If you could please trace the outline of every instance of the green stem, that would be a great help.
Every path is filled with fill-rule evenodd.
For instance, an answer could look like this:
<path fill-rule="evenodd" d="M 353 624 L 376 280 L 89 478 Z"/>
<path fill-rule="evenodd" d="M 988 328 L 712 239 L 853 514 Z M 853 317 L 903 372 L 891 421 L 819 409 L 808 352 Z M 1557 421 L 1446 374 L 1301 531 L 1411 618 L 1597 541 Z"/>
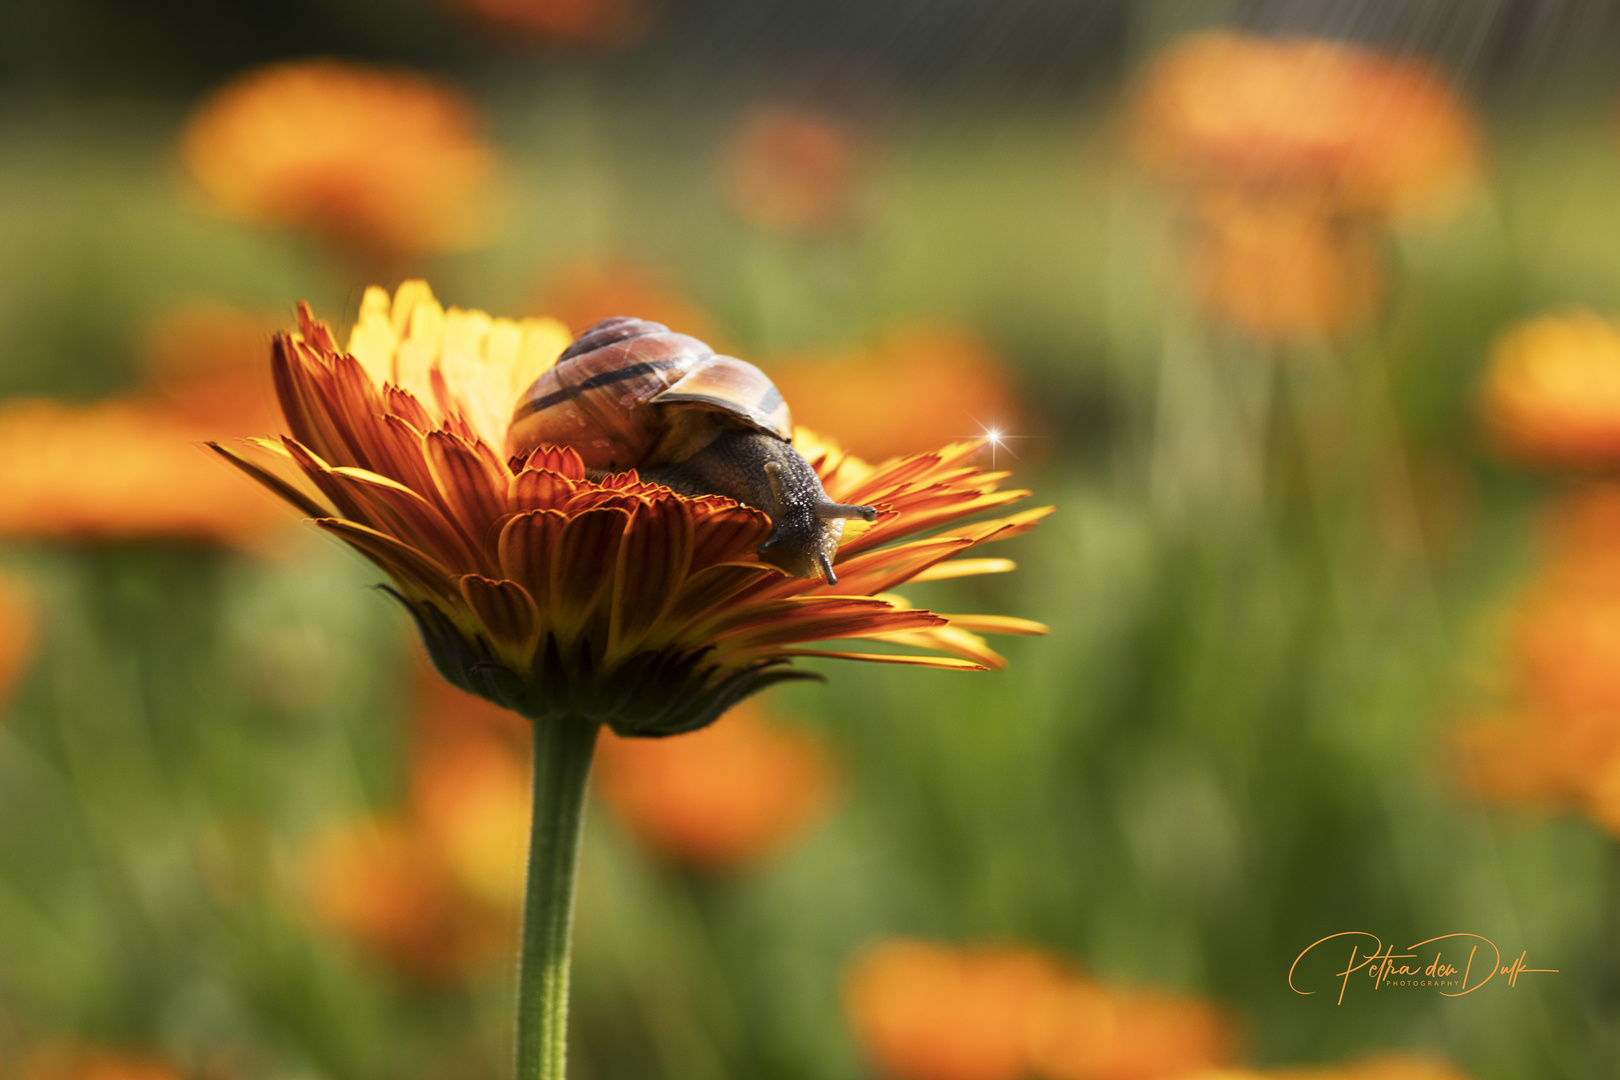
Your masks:
<path fill-rule="evenodd" d="M 598 728 L 596 723 L 570 719 L 534 722 L 534 763 L 532 820 L 522 935 L 517 1013 L 517 1080 L 565 1080 L 567 1007 L 574 886 L 587 782 Z"/>

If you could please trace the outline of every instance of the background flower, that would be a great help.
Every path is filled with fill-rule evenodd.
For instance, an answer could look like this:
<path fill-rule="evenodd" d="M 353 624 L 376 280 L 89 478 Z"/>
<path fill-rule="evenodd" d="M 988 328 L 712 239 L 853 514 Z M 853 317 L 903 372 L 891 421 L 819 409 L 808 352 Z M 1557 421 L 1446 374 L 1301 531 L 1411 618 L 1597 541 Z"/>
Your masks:
<path fill-rule="evenodd" d="M 860 139 L 847 125 L 829 116 L 798 109 L 758 108 L 744 116 L 731 136 L 723 155 L 723 186 L 729 205 L 747 222 L 763 229 L 793 233 L 825 231 L 847 223 L 854 209 Z"/>
<path fill-rule="evenodd" d="M 1493 345 L 1481 392 L 1481 414 L 1492 448 L 1507 458 L 1529 464 L 1579 468 L 1602 468 L 1620 461 L 1620 328 L 1588 311 L 1529 320 L 1503 333 Z"/>
<path fill-rule="evenodd" d="M 826 749 L 805 730 L 769 720 L 757 703 L 750 701 L 736 707 L 707 729 L 672 740 L 627 740 L 604 734 L 597 751 L 598 788 L 619 821 L 640 841 L 665 858 L 706 868 L 721 868 L 753 862 L 793 841 L 826 810 L 834 780 Z"/>
<path fill-rule="evenodd" d="M 45 401 L 14 401 L 0 408 L 0 536 L 106 540 L 162 537 L 206 543 L 251 541 L 289 519 L 285 512 L 256 492 L 243 492 L 240 479 L 198 451 L 201 441 L 218 431 L 191 423 L 167 409 L 136 401 L 112 401 L 90 406 L 73 406 Z"/>
<path fill-rule="evenodd" d="M 283 63 L 248 73 L 214 92 L 191 116 L 183 137 L 182 154 L 189 171 L 224 212 L 252 222 L 305 228 L 327 242 L 364 253 L 395 256 L 466 246 L 484 234 L 486 185 L 494 167 L 494 154 L 482 140 L 472 104 L 457 91 L 426 76 L 324 60 Z"/>
<path fill-rule="evenodd" d="M 982 435 L 991 429 L 1027 436 L 1012 382 L 1001 359 L 977 332 L 945 321 L 895 328 L 884 333 L 868 349 L 825 356 L 791 356 L 770 365 L 769 372 L 804 426 L 827 434 L 866 459 L 879 460 L 913 451 L 917 445 L 934 445 Z M 1011 449 L 1015 455 L 1031 448 L 1030 443 L 1018 442 Z"/>

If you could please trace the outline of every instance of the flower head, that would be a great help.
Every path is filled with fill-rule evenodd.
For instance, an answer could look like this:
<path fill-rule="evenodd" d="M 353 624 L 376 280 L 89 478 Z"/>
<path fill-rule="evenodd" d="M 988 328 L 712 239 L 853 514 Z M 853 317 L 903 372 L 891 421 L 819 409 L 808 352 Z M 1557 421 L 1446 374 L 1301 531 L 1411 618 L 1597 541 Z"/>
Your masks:
<path fill-rule="evenodd" d="M 1185 264 L 1190 290 L 1203 310 L 1260 341 L 1277 341 L 1335 333 L 1363 321 L 1374 312 L 1381 289 L 1380 251 L 1370 235 L 1347 221 L 1321 213 L 1319 207 L 1287 198 L 1253 198 L 1229 190 L 1210 193 L 1196 201 L 1195 226 L 1189 233 Z"/>
<path fill-rule="evenodd" d="M 308 886 L 313 913 L 320 921 L 354 943 L 361 952 L 405 978 L 428 983 L 456 980 L 507 953 L 516 907 L 504 911 L 484 903 L 461 882 L 447 853 L 421 821 L 405 814 L 356 820 L 330 829 L 316 838 L 307 855 Z"/>
<path fill-rule="evenodd" d="M 181 148 L 186 165 L 205 191 L 229 214 L 249 221 L 306 228 L 341 247 L 390 257 L 463 246 L 480 231 L 477 197 L 494 169 L 493 153 L 479 136 L 472 106 L 459 92 L 419 75 L 323 60 L 277 64 L 248 73 L 216 91 L 189 119 Z"/>
<path fill-rule="evenodd" d="M 852 451 L 870 459 L 901 455 L 911 446 L 950 442 L 993 425 L 1003 428 L 1016 423 L 1019 410 L 1009 374 L 1002 359 L 972 330 L 946 322 L 899 328 L 880 337 L 869 350 L 834 357 L 798 357 L 770 366 L 771 378 L 794 407 L 796 416 L 812 429 L 832 435 Z"/>
<path fill-rule="evenodd" d="M 918 941 L 891 940 L 865 952 L 851 966 L 845 982 L 845 1006 L 860 1043 L 881 1074 L 894 1080 L 1019 1080 L 1029 1073 L 1027 1042 L 1031 1016 L 1046 998 L 1062 986 L 1065 972 L 1054 960 L 1030 948 L 994 946 L 960 949 Z"/>
<path fill-rule="evenodd" d="M 780 108 L 760 108 L 748 113 L 732 137 L 724 156 L 724 187 L 730 205 L 747 222 L 763 229 L 787 232 L 818 232 L 846 222 L 854 205 L 857 140 L 853 132 L 836 120 L 803 110 Z"/>
<path fill-rule="evenodd" d="M 38 605 L 32 593 L 25 585 L 8 575 L 0 575 L 0 706 L 19 683 L 35 653 L 39 629 Z"/>
<path fill-rule="evenodd" d="M 591 478 L 571 448 L 543 446 L 507 459 L 506 437 L 518 396 L 567 344 L 566 331 L 548 319 L 517 322 L 441 307 L 419 281 L 403 285 L 392 300 L 380 289 L 369 290 L 345 352 L 327 327 L 301 308 L 299 331 L 275 337 L 273 371 L 290 435 L 256 444 L 274 459 L 267 467 L 220 446 L 215 448 L 389 573 L 394 591 L 415 618 L 437 667 L 452 683 L 529 717 L 606 721 L 622 734 L 671 734 L 704 726 L 741 698 L 797 673 L 784 668 L 794 655 L 823 655 L 972 669 L 999 663 L 977 632 L 1039 633 L 1040 625 L 1000 616 L 941 616 L 880 594 L 908 580 L 1008 569 L 1005 560 L 948 560 L 987 540 L 1022 533 L 1049 511 L 1040 508 L 919 538 L 915 535 L 1024 497 L 1025 491 L 996 491 L 1001 476 L 973 468 L 974 442 L 870 466 L 799 434 L 799 446 L 833 500 L 879 507 L 875 522 L 846 530 L 836 558 L 841 591 L 782 573 L 756 556 L 773 525 L 762 512 L 718 496 L 685 497 L 626 472 Z M 954 657 L 803 651 L 798 644 L 831 638 L 865 638 L 935 648 Z"/>
<path fill-rule="evenodd" d="M 1235 1042 L 1230 1021 L 1209 1003 L 1189 996 L 1146 990 L 1113 990 L 1073 976 L 1062 989 L 1045 1000 L 1032 1022 L 1029 1047 L 1036 1074 L 1051 1080 L 1168 1080 L 1230 1060 Z"/>
<path fill-rule="evenodd" d="M 269 319 L 218 301 L 203 299 L 184 302 L 159 312 L 142 329 L 135 348 L 153 399 L 176 415 L 220 436 L 248 435 L 265 430 L 276 417 L 274 392 L 263 361 L 265 348 L 276 325 Z"/>
<path fill-rule="evenodd" d="M 577 334 L 603 320 L 627 311 L 637 312 L 642 319 L 679 328 L 686 333 L 723 349 L 722 332 L 712 318 L 696 303 L 672 287 L 666 271 L 658 265 L 630 255 L 615 255 L 602 258 L 567 260 L 546 275 L 534 310 L 547 312 Z"/>
<path fill-rule="evenodd" d="M 868 950 L 850 966 L 844 1000 L 857 1037 L 881 1074 L 896 1080 L 1014 1080 L 1035 1075 L 1047 1080 L 1173 1080 L 1227 1061 L 1235 1047 L 1230 1022 L 1217 1008 L 1195 998 L 1158 991 L 1117 989 L 1094 982 L 1047 955 L 1032 949 L 1006 946 L 953 947 L 918 941 L 892 940 Z"/>
<path fill-rule="evenodd" d="M 1161 54 L 1142 74 L 1136 96 L 1132 131 L 1138 155 L 1151 170 L 1173 181 L 1199 186 L 1219 185 L 1314 196 L 1347 213 L 1426 215 L 1449 209 L 1473 182 L 1479 167 L 1478 137 L 1467 110 L 1437 74 L 1418 61 L 1389 57 L 1334 42 L 1308 39 L 1271 39 L 1208 32 L 1188 37 Z"/>
<path fill-rule="evenodd" d="M 1609 485 L 1595 485 L 1559 501 L 1553 516 L 1551 560 L 1531 590 L 1515 605 L 1510 625 L 1510 698 L 1492 715 L 1472 719 L 1451 733 L 1458 777 L 1465 790 L 1486 800 L 1582 810 L 1610 830 L 1620 831 L 1620 632 L 1620 500 L 1620 491 Z"/>
<path fill-rule="evenodd" d="M 387 814 L 343 823 L 318 836 L 308 852 L 309 892 L 314 914 L 373 958 L 404 977 L 429 983 L 453 980 L 474 973 L 506 954 L 521 906 L 524 848 L 529 825 L 530 771 L 522 719 L 438 680 L 422 663 L 419 675 L 419 702 L 411 738 L 408 802 Z"/>
<path fill-rule="evenodd" d="M 599 790 L 617 817 L 646 847 L 675 861 L 710 868 L 733 866 L 759 858 L 796 836 L 826 808 L 832 785 L 831 763 L 820 743 L 803 731 L 770 722 L 751 701 L 728 711 L 723 722 L 680 738 L 653 742 L 603 735 L 596 754 Z"/>
<path fill-rule="evenodd" d="M 1481 392 L 1480 408 L 1488 440 L 1503 457 L 1528 464 L 1572 468 L 1604 468 L 1620 464 L 1620 326 L 1593 313 L 1579 312 L 1530 320 L 1507 331 L 1493 345 Z"/>
<path fill-rule="evenodd" d="M 21 1064 L 20 1080 L 181 1080 L 181 1073 L 176 1067 L 155 1054 L 137 1051 L 118 1051 L 64 1043 L 37 1047 L 24 1055 Z"/>
<path fill-rule="evenodd" d="M 41 400 L 20 400 L 0 407 L 0 536 L 83 540 L 172 539 L 209 543 L 254 541 L 288 516 L 273 501 L 258 496 L 196 450 L 198 441 L 219 434 L 218 429 L 200 426 L 165 407 L 139 401 L 111 401 L 82 407 Z"/>

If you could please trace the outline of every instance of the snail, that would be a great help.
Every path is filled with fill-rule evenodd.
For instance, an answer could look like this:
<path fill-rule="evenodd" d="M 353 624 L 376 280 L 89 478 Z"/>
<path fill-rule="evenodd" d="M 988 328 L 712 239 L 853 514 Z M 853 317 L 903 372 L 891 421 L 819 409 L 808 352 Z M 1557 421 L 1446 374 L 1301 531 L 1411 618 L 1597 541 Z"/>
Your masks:
<path fill-rule="evenodd" d="M 775 528 L 757 551 L 762 560 L 800 577 L 821 576 L 829 586 L 838 582 L 831 564 L 847 519 L 875 520 L 875 507 L 837 504 L 829 500 L 812 466 L 791 446 L 791 414 L 779 391 L 757 366 L 715 352 L 703 342 L 650 321 L 619 317 L 600 321 L 575 340 L 520 398 L 510 430 L 508 453 L 523 454 L 544 443 L 574 448 L 593 477 L 634 468 L 642 478 L 688 496 L 721 495 L 765 512 Z"/>

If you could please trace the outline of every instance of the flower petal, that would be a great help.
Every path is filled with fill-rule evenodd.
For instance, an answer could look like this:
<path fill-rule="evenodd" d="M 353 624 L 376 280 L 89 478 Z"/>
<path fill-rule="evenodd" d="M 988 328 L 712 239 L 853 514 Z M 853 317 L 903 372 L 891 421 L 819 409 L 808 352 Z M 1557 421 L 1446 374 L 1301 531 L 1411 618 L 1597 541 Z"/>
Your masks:
<path fill-rule="evenodd" d="M 636 510 L 620 543 L 614 578 L 607 655 L 611 658 L 624 649 L 634 649 L 654 625 L 660 620 L 688 575 L 694 543 L 693 523 L 681 499 L 675 496 L 651 501 Z"/>
<path fill-rule="evenodd" d="M 910 579 L 913 583 L 943 580 L 975 575 L 1010 572 L 1015 569 L 1017 564 L 1013 560 L 1001 558 L 965 558 L 938 563 L 925 569 Z"/>
<path fill-rule="evenodd" d="M 897 654 L 874 654 L 802 649 L 781 649 L 779 655 L 786 656 L 834 658 L 965 671 L 984 671 L 989 669 L 982 665 L 965 660 L 943 657 L 920 656 Z"/>
<path fill-rule="evenodd" d="M 464 575 L 458 580 L 462 597 L 495 639 L 492 644 L 511 661 L 521 664 L 531 655 L 538 640 L 540 617 L 536 602 L 521 585 L 512 580 L 494 580 L 478 575 Z"/>
<path fill-rule="evenodd" d="M 228 461 L 308 516 L 314 518 L 330 517 L 332 512 L 285 480 L 217 442 L 211 442 L 205 444 Z"/>
<path fill-rule="evenodd" d="M 376 564 L 402 585 L 425 597 L 438 600 L 451 608 L 458 606 L 459 591 L 452 586 L 448 571 L 429 556 L 385 534 L 352 521 L 333 518 L 321 518 L 314 521 L 317 526 L 338 536 Z"/>

